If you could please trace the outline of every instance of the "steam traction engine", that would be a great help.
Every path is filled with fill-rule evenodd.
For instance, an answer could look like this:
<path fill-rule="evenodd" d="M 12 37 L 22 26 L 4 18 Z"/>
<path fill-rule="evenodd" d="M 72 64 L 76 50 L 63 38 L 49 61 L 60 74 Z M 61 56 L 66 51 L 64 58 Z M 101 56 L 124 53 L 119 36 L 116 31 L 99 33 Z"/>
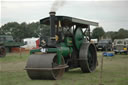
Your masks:
<path fill-rule="evenodd" d="M 44 36 L 46 38 L 40 39 L 40 49 L 31 50 L 30 53 L 31 54 L 28 59 L 27 64 L 25 68 L 29 77 L 32 79 L 60 79 L 65 71 L 65 70 L 68 71 L 68 69 L 76 68 L 80 67 L 83 73 L 88 73 L 92 72 L 96 69 L 97 59 L 97 55 L 95 45 L 94 46 L 91 42 L 90 44 L 90 25 L 94 26 L 98 26 L 98 23 L 84 20 L 79 19 L 65 16 L 55 16 L 55 12 L 50 12 L 50 17 L 45 18 L 40 20 L 40 23 L 46 25 L 50 25 L 50 37 Z"/>

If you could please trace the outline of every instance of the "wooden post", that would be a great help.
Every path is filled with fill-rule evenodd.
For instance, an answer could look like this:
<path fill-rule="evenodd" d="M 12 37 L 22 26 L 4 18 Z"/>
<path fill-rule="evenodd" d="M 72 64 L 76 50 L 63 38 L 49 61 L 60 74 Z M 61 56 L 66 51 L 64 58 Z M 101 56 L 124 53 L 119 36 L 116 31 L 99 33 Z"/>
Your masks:
<path fill-rule="evenodd" d="M 99 85 L 105 85 L 102 83 L 103 75 L 103 53 L 101 57 L 101 61 L 100 72 L 100 81 Z"/>

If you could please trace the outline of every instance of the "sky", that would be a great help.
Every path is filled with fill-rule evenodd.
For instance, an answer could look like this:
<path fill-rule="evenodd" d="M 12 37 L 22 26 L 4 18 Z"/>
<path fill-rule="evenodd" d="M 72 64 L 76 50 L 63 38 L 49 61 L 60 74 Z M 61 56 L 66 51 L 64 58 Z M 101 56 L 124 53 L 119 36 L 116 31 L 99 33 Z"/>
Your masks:
<path fill-rule="evenodd" d="M 98 25 L 103 27 L 105 31 L 117 31 L 121 28 L 123 28 L 128 29 L 128 0 L 63 0 L 63 1 L 56 11 L 56 15 L 61 15 L 74 17 L 87 20 L 94 21 L 99 23 L 100 24 Z M 58 0 L 1 0 L 0 4 L 1 6 L 0 12 L 1 12 L 0 16 L 1 16 L 0 26 L 1 26 L 9 22 L 13 22 L 15 21 L 20 23 L 25 22 L 29 23 L 39 21 L 39 20 L 48 16 L 49 16 L 49 12 L 53 9 L 53 4 L 55 4 L 55 1 L 60 1 Z"/>

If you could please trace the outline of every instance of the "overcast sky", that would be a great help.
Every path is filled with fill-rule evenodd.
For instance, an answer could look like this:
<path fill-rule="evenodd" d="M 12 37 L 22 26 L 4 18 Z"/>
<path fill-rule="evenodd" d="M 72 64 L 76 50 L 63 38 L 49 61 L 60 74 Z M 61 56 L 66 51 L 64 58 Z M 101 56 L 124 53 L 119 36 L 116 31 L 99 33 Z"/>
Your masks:
<path fill-rule="evenodd" d="M 57 11 L 57 15 L 61 15 L 70 16 L 83 19 L 88 20 L 99 22 L 99 25 L 103 27 L 105 31 L 117 31 L 121 28 L 123 28 L 128 29 L 128 1 L 124 0 L 87 0 L 65 0 L 65 2 L 63 5 L 63 7 L 60 7 Z M 49 16 L 49 11 L 51 10 L 52 4 L 53 4 L 55 0 L 2 0 L 1 3 L 1 25 L 5 24 L 6 23 L 15 21 L 20 23 L 23 22 L 28 22 L 26 23 L 38 21 L 42 18 Z"/>

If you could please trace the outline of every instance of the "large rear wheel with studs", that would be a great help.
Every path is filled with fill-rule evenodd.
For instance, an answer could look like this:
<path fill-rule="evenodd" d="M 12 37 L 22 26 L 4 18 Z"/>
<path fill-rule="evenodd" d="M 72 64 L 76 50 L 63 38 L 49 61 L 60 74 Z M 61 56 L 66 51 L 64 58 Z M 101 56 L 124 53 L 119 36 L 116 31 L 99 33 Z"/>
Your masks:
<path fill-rule="evenodd" d="M 94 44 L 84 42 L 81 47 L 80 50 L 79 56 L 80 58 L 80 65 L 82 72 L 87 73 L 89 73 L 95 71 L 97 64 L 97 55 L 95 45 L 92 45 Z"/>

